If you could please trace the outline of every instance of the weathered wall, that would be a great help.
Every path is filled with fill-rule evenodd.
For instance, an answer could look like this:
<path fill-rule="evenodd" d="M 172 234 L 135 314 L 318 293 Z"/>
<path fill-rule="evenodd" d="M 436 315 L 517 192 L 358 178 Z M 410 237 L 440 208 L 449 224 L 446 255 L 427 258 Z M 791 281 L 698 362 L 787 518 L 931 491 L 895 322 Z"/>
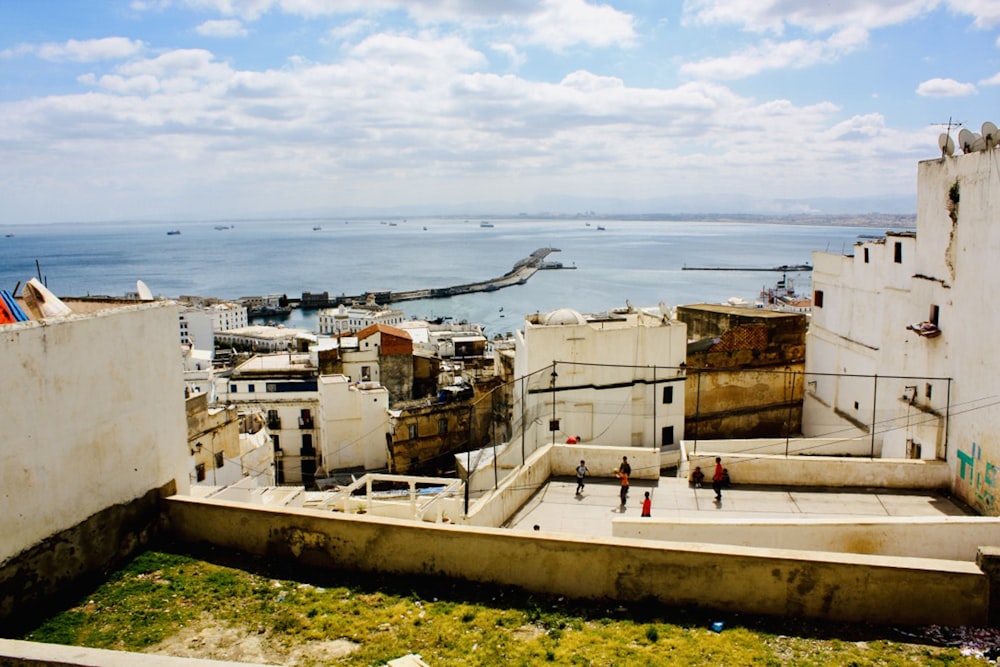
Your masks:
<path fill-rule="evenodd" d="M 766 545 L 772 548 L 956 560 L 975 562 L 980 546 L 1000 545 L 1000 520 L 988 517 L 946 516 L 942 517 L 882 517 L 867 519 L 852 518 L 848 520 L 803 518 L 793 520 L 740 518 L 703 520 L 694 519 L 623 518 L 612 520 L 612 534 L 617 537 L 672 541 L 751 546 Z"/>
<path fill-rule="evenodd" d="M 326 512 L 305 509 L 280 511 L 178 496 L 168 500 L 168 516 L 173 536 L 183 541 L 201 542 L 307 566 L 418 575 L 427 574 L 520 587 L 528 590 L 576 597 L 630 601 L 654 598 L 668 604 L 719 609 L 724 611 L 813 617 L 834 620 L 902 624 L 981 625 L 988 615 L 988 581 L 975 564 L 941 560 L 853 555 L 683 543 L 658 544 L 630 539 L 573 538 L 545 533 L 521 533 L 497 529 L 413 523 L 385 518 L 331 515 Z"/>
<path fill-rule="evenodd" d="M 165 301 L 120 307 L 47 321 L 0 326 L 0 373 L 6 388 L 0 406 L 4 435 L 0 442 L 0 482 L 3 510 L 0 514 L 0 617 L 6 625 L 14 611 L 18 618 L 75 580 L 85 580 L 144 542 L 156 517 L 157 502 L 164 493 L 187 492 L 189 456 L 176 306 Z"/>
<path fill-rule="evenodd" d="M 678 469 L 678 476 L 687 477 L 695 466 L 700 466 L 709 480 L 714 469 L 716 455 L 720 456 L 724 467 L 729 471 L 733 484 L 787 485 L 792 486 L 867 487 L 893 489 L 945 489 L 949 487 L 950 469 L 944 461 L 912 459 L 870 459 L 850 457 L 743 454 L 728 454 L 711 451 L 710 447 L 703 447 L 696 455 L 688 456 L 687 465 Z"/>
<path fill-rule="evenodd" d="M 708 304 L 678 307 L 677 318 L 687 324 L 691 338 L 698 339 L 688 347 L 685 398 L 686 437 L 727 438 L 778 436 L 800 432 L 804 381 L 806 317 L 802 314 Z"/>

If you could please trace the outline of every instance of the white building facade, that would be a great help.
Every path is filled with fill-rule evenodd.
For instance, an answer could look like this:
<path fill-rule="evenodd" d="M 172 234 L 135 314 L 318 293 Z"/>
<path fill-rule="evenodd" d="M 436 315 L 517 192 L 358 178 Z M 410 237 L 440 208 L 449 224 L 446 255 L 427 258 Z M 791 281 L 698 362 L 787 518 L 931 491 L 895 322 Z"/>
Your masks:
<path fill-rule="evenodd" d="M 589 444 L 672 449 L 684 436 L 684 363 L 686 356 L 686 325 L 655 309 L 629 308 L 585 316 L 569 308 L 526 317 L 523 331 L 515 334 L 515 377 L 513 405 L 525 405 L 524 424 L 533 425 L 533 446 L 564 442 L 572 436 Z"/>
<path fill-rule="evenodd" d="M 856 243 L 853 256 L 814 253 L 814 303 L 806 366 L 809 385 L 804 404 L 803 426 L 806 436 L 871 437 L 873 455 L 947 460 L 953 470 L 953 490 L 959 498 L 986 514 L 1000 514 L 995 497 L 1000 453 L 998 435 L 1000 380 L 994 370 L 996 353 L 989 335 L 1000 316 L 990 300 L 1000 287 L 994 263 L 1000 255 L 1000 227 L 995 202 L 1000 201 L 1000 170 L 996 168 L 997 149 L 925 161 L 918 164 L 917 232 L 887 233 L 884 238 Z"/>
<path fill-rule="evenodd" d="M 404 321 L 405 315 L 402 311 L 385 308 L 376 305 L 352 306 L 342 304 L 336 308 L 318 310 L 318 328 L 320 334 L 333 335 L 339 335 L 356 333 L 372 325 L 380 324 L 395 326 Z"/>

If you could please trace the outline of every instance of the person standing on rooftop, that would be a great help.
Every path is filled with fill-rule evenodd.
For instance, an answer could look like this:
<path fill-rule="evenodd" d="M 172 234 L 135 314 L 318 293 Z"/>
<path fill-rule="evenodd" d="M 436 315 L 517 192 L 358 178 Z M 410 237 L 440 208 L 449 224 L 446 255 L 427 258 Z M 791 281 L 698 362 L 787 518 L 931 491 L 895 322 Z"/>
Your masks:
<path fill-rule="evenodd" d="M 724 470 L 722 466 L 720 457 L 715 457 L 716 464 L 713 476 L 713 489 L 715 493 L 715 501 L 721 501 L 722 497 L 722 490 L 724 475 Z"/>

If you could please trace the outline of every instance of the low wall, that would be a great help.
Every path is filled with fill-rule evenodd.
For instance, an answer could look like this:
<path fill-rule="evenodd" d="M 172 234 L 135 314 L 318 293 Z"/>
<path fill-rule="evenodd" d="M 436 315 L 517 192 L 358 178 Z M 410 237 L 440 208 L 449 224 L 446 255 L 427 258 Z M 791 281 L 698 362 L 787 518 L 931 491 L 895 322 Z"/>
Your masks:
<path fill-rule="evenodd" d="M 550 462 L 551 445 L 546 445 L 528 457 L 525 465 L 519 467 L 501 481 L 496 490 L 488 493 L 470 504 L 468 515 L 459 520 L 466 525 L 498 527 L 502 525 L 520 509 L 548 480 L 552 473 Z"/>
<path fill-rule="evenodd" d="M 0 639 L 0 665 L 7 667 L 40 667 L 44 666 L 65 667 L 76 665 L 82 667 L 134 667 L 138 665 L 145 667 L 267 667 L 260 663 L 235 662 L 119 651 L 73 646 L 68 646 L 7 639 Z"/>
<path fill-rule="evenodd" d="M 840 520 L 803 518 L 793 520 L 775 519 L 686 519 L 624 518 L 612 520 L 612 533 L 615 537 L 749 546 L 762 545 L 782 549 L 927 558 L 975 562 L 981 546 L 1000 546 L 1000 519 L 988 517 L 955 516 L 951 517 L 894 517 Z"/>
<path fill-rule="evenodd" d="M 587 445 L 576 445 L 558 444 L 550 447 L 549 458 L 553 476 L 575 476 L 575 470 L 581 460 L 585 460 L 591 477 L 613 477 L 622 462 L 622 457 L 627 457 L 632 470 L 630 477 L 634 479 L 656 480 L 660 478 L 660 449 L 629 447 L 606 447 Z"/>
<path fill-rule="evenodd" d="M 340 516 L 309 509 L 281 510 L 179 496 L 167 499 L 167 518 L 175 539 L 211 545 L 307 566 L 411 575 L 438 575 L 464 580 L 516 586 L 531 591 L 583 598 L 634 601 L 652 598 L 670 605 L 713 608 L 732 612 L 811 617 L 837 621 L 906 624 L 982 625 L 988 617 L 988 581 L 973 563 L 909 558 L 854 555 L 684 543 L 659 543 L 625 538 L 571 537 L 549 533 L 525 533 L 492 528 L 413 523 L 378 517 Z"/>
<path fill-rule="evenodd" d="M 794 456 L 726 453 L 705 450 L 688 456 L 686 464 L 678 469 L 678 477 L 688 477 L 695 466 L 700 466 L 706 477 L 706 483 L 710 483 L 716 456 L 721 457 L 723 465 L 729 471 L 733 484 L 750 484 L 784 486 L 825 487 L 869 487 L 891 489 L 950 489 L 951 471 L 946 461 L 911 459 L 877 459 L 824 456 Z"/>
<path fill-rule="evenodd" d="M 790 455 L 846 456 L 872 458 L 872 444 L 870 438 L 754 438 L 744 439 L 686 440 L 680 442 L 682 451 L 691 455 L 709 451 L 720 455 L 729 454 Z M 880 450 L 876 448 L 874 453 L 875 457 L 880 456 Z"/>
<path fill-rule="evenodd" d="M 76 525 L 50 536 L 2 563 L 0 567 L 0 631 L 9 636 L 32 627 L 56 609 L 73 604 L 79 595 L 84 595 L 111 570 L 153 542 L 162 528 L 161 515 L 165 498 L 178 492 L 177 486 L 171 482 L 130 502 L 110 506 Z"/>

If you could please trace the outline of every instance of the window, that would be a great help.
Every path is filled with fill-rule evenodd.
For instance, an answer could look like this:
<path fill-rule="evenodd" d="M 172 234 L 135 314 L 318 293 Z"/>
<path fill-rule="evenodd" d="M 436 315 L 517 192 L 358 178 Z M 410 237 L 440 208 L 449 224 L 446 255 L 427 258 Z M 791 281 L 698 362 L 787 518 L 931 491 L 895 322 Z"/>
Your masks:
<path fill-rule="evenodd" d="M 930 400 L 932 396 L 932 386 L 930 383 L 926 383 L 925 386 L 925 395 L 926 399 Z"/>
<path fill-rule="evenodd" d="M 443 418 L 438 418 L 438 435 L 446 435 L 448 432 L 448 426 L 447 419 Z"/>
<path fill-rule="evenodd" d="M 223 467 L 225 461 L 223 452 L 215 452 L 215 466 L 217 469 Z"/>
<path fill-rule="evenodd" d="M 815 290 L 813 302 L 815 307 L 822 308 L 824 299 L 824 292 L 821 290 Z"/>
<path fill-rule="evenodd" d="M 312 442 L 312 434 L 302 434 L 301 445 L 301 450 L 300 454 L 303 456 L 313 456 L 315 453 Z"/>
<path fill-rule="evenodd" d="M 205 464 L 196 464 L 196 481 L 200 482 L 205 480 Z"/>
<path fill-rule="evenodd" d="M 361 366 L 361 377 L 362 381 L 369 381 L 371 378 L 370 366 Z"/>
<path fill-rule="evenodd" d="M 273 444 L 273 448 L 275 452 L 281 452 L 280 441 L 279 436 L 272 434 L 271 437 Z"/>
<path fill-rule="evenodd" d="M 938 326 L 939 322 L 939 306 L 931 304 L 928 319 L 930 323 L 935 324 L 933 325 Z"/>
<path fill-rule="evenodd" d="M 898 264 L 902 264 L 902 243 L 898 241 L 894 243 L 894 262 Z"/>
<path fill-rule="evenodd" d="M 865 264 L 869 263 L 869 253 L 870 249 L 866 247 L 866 248 L 863 249 L 863 260 Z"/>
<path fill-rule="evenodd" d="M 673 386 L 667 386 L 663 388 L 662 399 L 662 404 L 672 404 L 673 400 Z"/>
<path fill-rule="evenodd" d="M 278 410 L 274 409 L 269 409 L 267 413 L 267 422 L 268 428 L 273 429 L 281 429 L 281 420 L 279 416 Z"/>
<path fill-rule="evenodd" d="M 418 429 L 416 424 L 408 424 L 407 429 L 408 427 L 408 438 L 412 440 L 418 438 Z"/>
<path fill-rule="evenodd" d="M 237 391 L 237 386 L 234 382 L 233 384 L 230 384 L 230 392 L 232 393 L 236 393 Z"/>
<path fill-rule="evenodd" d="M 248 392 L 250 393 L 254 393 L 255 391 L 255 385 L 253 384 L 248 384 Z"/>
<path fill-rule="evenodd" d="M 667 426 L 662 428 L 661 433 L 661 447 L 669 447 L 675 444 L 674 437 L 674 426 Z"/>

